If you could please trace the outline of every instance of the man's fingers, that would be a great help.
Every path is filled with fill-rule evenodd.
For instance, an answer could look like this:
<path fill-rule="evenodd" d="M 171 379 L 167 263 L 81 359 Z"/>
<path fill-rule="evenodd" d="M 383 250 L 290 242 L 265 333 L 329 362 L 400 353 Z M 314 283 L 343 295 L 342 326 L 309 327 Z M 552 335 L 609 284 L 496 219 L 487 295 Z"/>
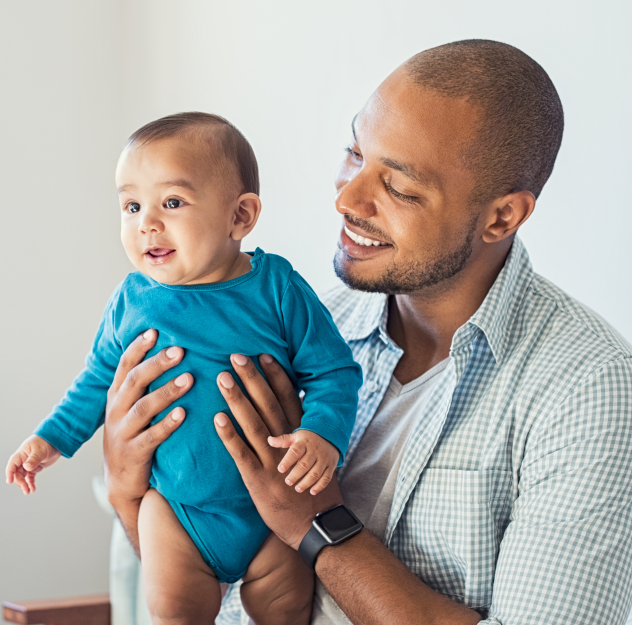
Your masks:
<path fill-rule="evenodd" d="M 165 441 L 174 431 L 180 427 L 186 415 L 183 407 L 178 407 L 173 410 L 160 421 L 138 436 L 138 445 L 152 455 L 158 445 Z"/>
<path fill-rule="evenodd" d="M 281 406 L 273 391 L 250 358 L 241 354 L 233 354 L 230 359 L 235 371 L 240 378 L 252 403 L 273 436 L 281 435 L 292 430 Z"/>
<path fill-rule="evenodd" d="M 127 371 L 125 378 L 115 396 L 113 403 L 117 405 L 122 413 L 127 413 L 144 394 L 147 387 L 163 373 L 180 362 L 184 354 L 184 350 L 176 345 L 160 351 L 152 357 L 129 369 L 127 364 L 122 364 L 127 357 L 128 351 L 124 353 L 119 364 L 119 369 L 123 366 Z M 129 362 L 133 362 L 137 359 L 130 357 Z M 112 406 L 112 412 L 118 412 Z"/>
<path fill-rule="evenodd" d="M 237 433 L 231 421 L 225 413 L 218 413 L 215 417 L 214 421 L 217 433 L 236 464 L 247 486 L 248 483 L 248 477 L 261 468 L 261 463 L 252 451 Z"/>
<path fill-rule="evenodd" d="M 259 414 L 228 372 L 221 372 L 218 377 L 218 386 L 232 413 L 244 432 L 246 438 L 258 456 L 262 458 L 271 456 L 271 449 L 267 442 L 270 432 Z"/>
<path fill-rule="evenodd" d="M 109 390 L 109 394 L 116 395 L 128 374 L 134 367 L 143 361 L 148 351 L 154 347 L 159 333 L 155 329 L 150 329 L 137 337 L 125 351 L 120 360 L 111 386 Z"/>
<path fill-rule="evenodd" d="M 184 373 L 136 401 L 133 405 L 127 416 L 129 425 L 136 431 L 143 430 L 155 416 L 164 410 L 169 406 L 177 399 L 184 395 L 192 386 L 194 382 L 192 375 L 189 373 Z"/>
<path fill-rule="evenodd" d="M 259 359 L 260 365 L 274 394 L 278 401 L 289 424 L 289 430 L 294 430 L 299 427 L 303 413 L 301 401 L 296 392 L 289 377 L 278 362 L 270 354 L 262 354 Z"/>

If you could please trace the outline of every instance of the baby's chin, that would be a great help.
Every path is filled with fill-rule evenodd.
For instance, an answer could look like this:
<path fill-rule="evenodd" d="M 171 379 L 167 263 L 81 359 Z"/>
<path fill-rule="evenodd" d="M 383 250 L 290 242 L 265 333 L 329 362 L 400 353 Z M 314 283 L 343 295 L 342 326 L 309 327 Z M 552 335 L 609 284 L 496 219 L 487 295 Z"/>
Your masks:
<path fill-rule="evenodd" d="M 139 264 L 133 263 L 138 271 L 159 283 L 167 285 L 184 285 L 189 281 L 180 272 L 176 272 L 170 269 L 164 268 L 157 268 L 148 266 L 140 263 Z"/>

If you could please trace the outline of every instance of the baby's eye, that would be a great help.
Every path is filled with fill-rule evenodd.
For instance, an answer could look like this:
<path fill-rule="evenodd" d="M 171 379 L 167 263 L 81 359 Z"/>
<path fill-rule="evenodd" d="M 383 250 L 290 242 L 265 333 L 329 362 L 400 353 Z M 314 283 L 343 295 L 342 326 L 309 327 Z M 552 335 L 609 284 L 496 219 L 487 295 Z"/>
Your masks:
<path fill-rule="evenodd" d="M 182 201 L 174 198 L 171 198 L 167 200 L 166 205 L 168 208 L 178 208 L 182 205 Z"/>
<path fill-rule="evenodd" d="M 135 213 L 139 212 L 141 207 L 139 203 L 135 202 L 130 202 L 127 206 L 129 212 L 131 213 Z"/>

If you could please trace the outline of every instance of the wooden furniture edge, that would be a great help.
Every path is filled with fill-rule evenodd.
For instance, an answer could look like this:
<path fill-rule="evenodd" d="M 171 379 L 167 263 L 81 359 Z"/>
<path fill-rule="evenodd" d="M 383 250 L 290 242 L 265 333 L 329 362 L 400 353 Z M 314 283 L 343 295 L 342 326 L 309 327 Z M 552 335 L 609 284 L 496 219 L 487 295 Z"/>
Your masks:
<path fill-rule="evenodd" d="M 20 602 L 3 602 L 3 616 L 6 621 L 23 625 L 110 625 L 111 612 L 109 594 L 45 600 L 36 600 Z"/>

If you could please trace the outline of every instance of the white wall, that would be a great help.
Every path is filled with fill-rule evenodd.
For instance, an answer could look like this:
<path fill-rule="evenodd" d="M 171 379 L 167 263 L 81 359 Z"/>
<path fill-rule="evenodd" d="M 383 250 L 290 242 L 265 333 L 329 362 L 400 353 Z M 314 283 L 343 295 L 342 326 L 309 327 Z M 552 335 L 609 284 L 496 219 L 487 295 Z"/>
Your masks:
<path fill-rule="evenodd" d="M 287 256 L 317 288 L 323 288 L 333 280 L 330 267 L 339 221 L 333 209 L 333 172 L 349 137 L 350 120 L 382 79 L 409 56 L 425 48 L 461 38 L 492 38 L 516 45 L 535 58 L 548 71 L 560 93 L 566 112 L 566 133 L 554 173 L 538 203 L 536 214 L 522 232 L 536 269 L 603 315 L 632 341 L 632 291 L 630 287 L 632 211 L 628 208 L 627 183 L 632 167 L 629 105 L 632 95 L 632 4 L 627 0 L 607 0 L 598 3 L 587 0 L 505 0 L 421 2 L 417 0 L 322 0 L 314 2 L 232 0 L 228 3 L 194 1 L 143 0 L 128 10 L 126 41 L 141 43 L 139 54 L 130 55 L 128 66 L 128 130 L 151 119 L 175 111 L 198 109 L 221 113 L 239 126 L 253 144 L 261 164 L 264 213 L 249 243 Z"/>
<path fill-rule="evenodd" d="M 632 211 L 628 208 L 627 183 L 632 166 L 629 104 L 632 94 L 632 4 L 627 0 L 431 1 L 320 0 L 317 4 L 287 0 L 211 2 L 205 0 L 61 1 L 54 3 L 0 3 L 0 21 L 5 27 L 0 52 L 3 92 L 0 125 L 5 234 L 2 268 L 6 294 L 1 311 L 9 359 L 3 363 L 0 450 L 4 458 L 52 404 L 79 367 L 107 294 L 127 269 L 116 234 L 116 208 L 111 181 L 117 150 L 129 132 L 149 120 L 171 112 L 195 109 L 221 113 L 237 124 L 252 142 L 261 166 L 264 214 L 247 245 L 286 255 L 317 289 L 333 282 L 331 262 L 340 220 L 333 209 L 333 172 L 349 137 L 350 120 L 380 81 L 397 65 L 420 49 L 463 38 L 492 38 L 516 45 L 542 63 L 558 88 L 566 111 L 567 129 L 556 168 L 523 235 L 537 269 L 604 316 L 632 341 L 632 289 L 630 284 Z M 43 476 L 41 492 L 27 500 L 7 488 L 0 488 L 0 598 L 85 592 L 104 588 L 106 521 L 92 503 L 87 481 L 99 469 L 99 445 L 90 445 L 79 456 Z M 49 573 L 64 553 L 72 555 L 62 575 Z"/>
<path fill-rule="evenodd" d="M 112 173 L 121 140 L 122 94 L 118 63 L 118 16 L 115 3 L 66 0 L 59 2 L 0 2 L 0 173 L 2 242 L 0 246 L 0 323 L 4 356 L 0 364 L 0 461 L 3 475 L 7 458 L 49 410 L 81 367 L 109 293 L 126 271 L 127 261 L 117 247 L 118 222 Z M 91 476 L 100 474 L 102 465 L 99 440 L 90 441 L 72 461 L 62 460 L 39 477 L 39 491 L 27 498 L 15 487 L 0 482 L 0 600 L 36 598 L 107 591 L 108 541 L 111 522 L 97 506 L 91 492 Z"/>

